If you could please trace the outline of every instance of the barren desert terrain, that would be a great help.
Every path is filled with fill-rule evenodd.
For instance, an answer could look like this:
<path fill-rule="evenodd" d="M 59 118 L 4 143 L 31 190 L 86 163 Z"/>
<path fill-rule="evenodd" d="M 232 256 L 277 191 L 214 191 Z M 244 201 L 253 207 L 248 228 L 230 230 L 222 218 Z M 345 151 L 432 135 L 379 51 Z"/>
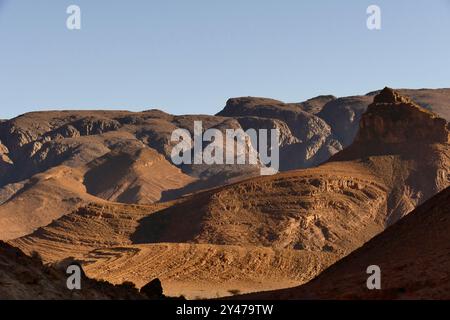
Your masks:
<path fill-rule="evenodd" d="M 450 185 L 450 148 L 449 131 L 450 89 L 426 90 L 394 90 L 386 88 L 363 96 L 346 97 L 322 96 L 300 103 L 285 103 L 271 99 L 246 97 L 230 99 L 223 110 L 215 116 L 197 115 L 173 116 L 157 110 L 134 113 L 123 111 L 61 111 L 30 113 L 0 123 L 0 238 L 29 255 L 40 254 L 45 264 L 55 265 L 72 258 L 80 262 L 88 277 L 117 284 L 132 282 L 139 288 L 156 278 L 160 279 L 166 295 L 194 298 L 213 298 L 294 287 L 307 283 L 304 287 L 253 296 L 275 298 L 308 298 L 304 290 L 314 289 L 312 296 L 345 298 L 347 290 L 350 297 L 367 297 L 352 284 L 339 288 L 340 276 L 358 280 L 357 274 L 370 253 L 372 258 L 383 263 L 391 258 L 396 261 L 389 273 L 395 271 L 403 263 L 407 267 L 414 250 L 436 247 L 436 259 L 444 259 L 447 248 L 437 246 L 449 242 L 444 231 L 445 209 L 449 203 L 446 191 L 432 198 Z M 259 165 L 174 165 L 170 158 L 171 147 L 170 134 L 176 128 L 192 129 L 193 121 L 201 119 L 206 128 L 278 129 L 280 133 L 280 174 L 259 177 Z M 426 294 L 417 293 L 414 288 L 401 284 L 406 292 L 400 296 L 439 297 L 442 287 L 431 285 Z M 419 275 L 431 283 L 448 277 L 438 267 L 431 276 Z M 322 277 L 339 289 L 316 286 Z M 427 227 L 420 231 L 421 218 L 427 221 Z M 423 236 L 427 238 L 413 246 L 412 241 Z M 423 269 L 431 262 L 423 261 Z"/>

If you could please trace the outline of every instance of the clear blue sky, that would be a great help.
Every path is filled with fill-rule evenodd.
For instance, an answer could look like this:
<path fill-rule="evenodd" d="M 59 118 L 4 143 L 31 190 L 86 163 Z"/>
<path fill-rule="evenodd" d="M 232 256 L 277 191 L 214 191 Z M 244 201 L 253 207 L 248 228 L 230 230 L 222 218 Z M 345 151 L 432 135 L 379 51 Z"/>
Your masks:
<path fill-rule="evenodd" d="M 9 118 L 28 111 L 52 109 L 118 109 L 141 110 L 156 107 L 175 114 L 196 113 L 214 114 L 222 108 L 229 97 L 242 96 L 264 96 L 292 102 L 299 101 L 321 94 L 348 95 L 365 93 L 387 85 L 395 87 L 450 87 L 450 0 L 347 0 L 343 1 L 257 0 L 136 0 L 126 1 L 104 0 L 0 0 L 0 118 Z M 369 31 L 366 27 L 366 7 L 375 3 L 382 8 L 382 31 Z M 82 31 L 66 30 L 66 8 L 71 4 L 80 5 L 82 12 Z"/>

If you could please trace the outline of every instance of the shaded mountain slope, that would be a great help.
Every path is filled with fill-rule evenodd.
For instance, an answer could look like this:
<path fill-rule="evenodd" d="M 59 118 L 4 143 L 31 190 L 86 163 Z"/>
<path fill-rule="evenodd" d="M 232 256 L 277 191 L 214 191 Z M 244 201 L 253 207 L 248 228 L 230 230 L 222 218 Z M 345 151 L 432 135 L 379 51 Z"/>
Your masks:
<path fill-rule="evenodd" d="M 28 234 L 34 231 L 37 227 L 49 224 L 53 220 L 58 218 L 84 204 L 93 201 L 102 202 L 103 200 L 87 194 L 83 181 L 83 174 L 77 169 L 63 166 L 59 166 L 49 170 L 44 173 L 38 174 L 24 184 L 20 186 L 18 191 L 14 192 L 13 198 L 11 198 L 0 206 L 0 239 L 6 240 Z"/>
<path fill-rule="evenodd" d="M 90 279 L 84 276 L 82 279 L 82 289 L 71 291 L 66 287 L 67 275 L 63 269 L 57 269 L 53 267 L 43 265 L 39 258 L 27 256 L 17 249 L 12 247 L 6 243 L 0 242 L 0 299 L 7 300 L 28 299 L 26 300 L 59 299 L 99 299 L 103 300 L 116 299 L 148 299 L 149 297 L 140 293 L 137 289 L 124 285 L 115 285 L 102 281 L 98 281 Z"/>
<path fill-rule="evenodd" d="M 152 203 L 160 200 L 163 193 L 172 190 L 180 189 L 192 183 L 195 179 L 181 172 L 181 170 L 170 163 L 160 154 L 153 149 L 142 147 L 131 148 L 130 146 L 125 146 L 109 153 L 89 163 L 84 178 L 84 182 L 88 193 L 109 201 L 125 203 Z"/>
<path fill-rule="evenodd" d="M 310 167 L 324 162 L 333 154 L 343 149 L 342 146 L 338 140 L 333 135 L 330 127 L 325 121 L 314 114 L 303 111 L 308 109 L 301 106 L 301 104 L 286 104 L 276 100 L 264 98 L 243 97 L 239 98 L 228 99 L 226 107 L 216 115 L 236 118 L 240 122 L 245 122 L 248 117 L 276 120 L 286 126 L 290 132 L 289 136 L 296 138 L 280 146 L 280 162 L 282 171 Z M 325 98 L 323 97 L 315 99 L 316 109 L 320 109 L 327 101 L 332 101 L 334 97 Z"/>

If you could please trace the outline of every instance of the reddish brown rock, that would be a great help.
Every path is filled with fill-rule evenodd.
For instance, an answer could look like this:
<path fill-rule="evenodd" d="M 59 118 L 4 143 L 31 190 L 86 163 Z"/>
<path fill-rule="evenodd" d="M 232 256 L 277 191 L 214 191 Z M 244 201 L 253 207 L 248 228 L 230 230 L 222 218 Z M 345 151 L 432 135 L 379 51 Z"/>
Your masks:
<path fill-rule="evenodd" d="M 360 124 L 360 129 L 355 141 L 357 143 L 385 143 L 389 144 L 434 142 L 437 143 L 447 143 L 449 140 L 449 129 L 447 121 L 439 117 L 435 114 L 419 106 L 408 98 L 389 88 L 385 88 L 381 93 L 374 98 L 374 102 L 370 105 L 362 117 Z"/>

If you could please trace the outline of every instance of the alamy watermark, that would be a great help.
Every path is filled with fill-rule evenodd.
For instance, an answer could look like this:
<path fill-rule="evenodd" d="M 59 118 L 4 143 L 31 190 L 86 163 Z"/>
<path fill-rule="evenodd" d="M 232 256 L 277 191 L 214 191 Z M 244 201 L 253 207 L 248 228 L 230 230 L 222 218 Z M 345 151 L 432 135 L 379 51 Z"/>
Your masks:
<path fill-rule="evenodd" d="M 81 30 L 81 9 L 79 6 L 75 5 L 69 5 L 71 6 L 67 7 L 66 12 L 69 16 L 67 17 L 66 24 L 67 29 L 72 30 Z"/>
<path fill-rule="evenodd" d="M 381 30 L 381 9 L 379 6 L 375 5 L 371 5 L 367 8 L 366 13 L 369 15 L 366 22 L 367 28 L 370 30 Z"/>
<path fill-rule="evenodd" d="M 366 25 L 369 30 L 381 30 L 381 8 L 377 5 L 371 5 L 367 7 L 366 12 L 368 16 L 366 21 Z M 81 30 L 81 8 L 77 5 L 71 5 L 67 7 L 66 12 L 69 15 L 66 20 L 66 25 L 67 29 L 72 30 Z"/>
<path fill-rule="evenodd" d="M 371 265 L 367 267 L 366 273 L 370 275 L 366 281 L 366 285 L 369 290 L 381 290 L 381 268 L 377 265 Z"/>
<path fill-rule="evenodd" d="M 233 164 L 242 165 L 246 164 L 257 165 L 261 165 L 260 171 L 261 175 L 271 175 L 277 173 L 279 169 L 279 129 L 270 129 L 270 143 L 268 138 L 269 130 L 265 129 L 249 129 L 245 131 L 242 129 L 225 129 L 225 137 L 221 130 L 213 128 L 209 128 L 203 132 L 203 128 L 202 121 L 194 121 L 193 139 L 190 132 L 185 129 L 177 129 L 172 132 L 171 141 L 177 143 L 173 148 L 171 154 L 171 160 L 175 165 L 188 164 L 201 164 L 212 165 Z M 205 148 L 203 144 L 207 144 Z"/>
<path fill-rule="evenodd" d="M 80 266 L 78 265 L 71 265 L 67 267 L 66 273 L 69 275 L 66 282 L 66 285 L 69 290 L 81 290 L 81 275 L 82 271 Z"/>

